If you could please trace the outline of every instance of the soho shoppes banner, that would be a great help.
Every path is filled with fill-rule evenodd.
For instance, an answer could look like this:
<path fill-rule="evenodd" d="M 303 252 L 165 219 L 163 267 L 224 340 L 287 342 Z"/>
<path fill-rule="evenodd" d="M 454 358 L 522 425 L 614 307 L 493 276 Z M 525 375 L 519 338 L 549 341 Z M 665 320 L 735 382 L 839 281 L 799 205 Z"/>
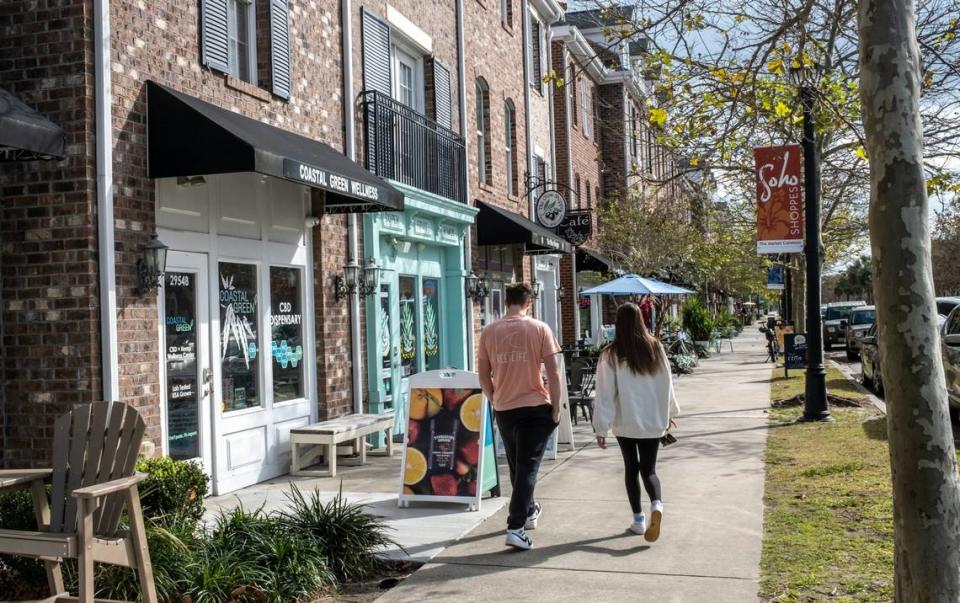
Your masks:
<path fill-rule="evenodd" d="M 761 254 L 779 254 L 802 253 L 804 242 L 804 216 L 801 183 L 801 148 L 798 144 L 754 149 L 757 192 L 757 251 Z"/>

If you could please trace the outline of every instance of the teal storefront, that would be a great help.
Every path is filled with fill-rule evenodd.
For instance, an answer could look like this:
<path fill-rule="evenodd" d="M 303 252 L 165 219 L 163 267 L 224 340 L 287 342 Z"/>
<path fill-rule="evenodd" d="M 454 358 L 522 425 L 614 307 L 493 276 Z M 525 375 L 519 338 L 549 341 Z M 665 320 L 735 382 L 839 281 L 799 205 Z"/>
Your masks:
<path fill-rule="evenodd" d="M 405 211 L 367 214 L 364 219 L 365 257 L 374 259 L 380 269 L 378 290 L 366 300 L 367 368 L 369 391 L 369 413 L 395 412 L 395 435 L 405 433 L 407 421 L 405 391 L 408 378 L 415 373 L 449 367 L 466 368 L 469 351 L 467 347 L 465 277 L 469 271 L 464 262 L 464 250 L 468 229 L 478 211 L 474 207 L 391 181 L 405 196 Z"/>

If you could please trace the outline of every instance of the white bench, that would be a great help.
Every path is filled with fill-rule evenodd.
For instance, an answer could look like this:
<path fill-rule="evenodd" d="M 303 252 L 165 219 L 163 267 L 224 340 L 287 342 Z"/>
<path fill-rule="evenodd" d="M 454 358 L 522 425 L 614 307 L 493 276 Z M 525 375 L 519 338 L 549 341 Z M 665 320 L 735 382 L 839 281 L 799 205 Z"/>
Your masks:
<path fill-rule="evenodd" d="M 385 451 L 371 452 L 372 455 L 392 456 L 393 450 L 392 436 L 394 420 L 393 412 L 384 414 L 360 414 L 348 415 L 319 423 L 293 429 L 290 433 L 291 451 L 291 465 L 290 474 L 296 476 L 323 476 L 334 477 L 336 473 L 337 456 L 336 451 L 337 444 L 352 441 L 353 452 L 359 455 L 361 465 L 365 463 L 367 454 L 364 436 L 381 431 L 385 432 L 386 442 Z M 327 469 L 304 469 L 322 453 L 325 457 Z"/>

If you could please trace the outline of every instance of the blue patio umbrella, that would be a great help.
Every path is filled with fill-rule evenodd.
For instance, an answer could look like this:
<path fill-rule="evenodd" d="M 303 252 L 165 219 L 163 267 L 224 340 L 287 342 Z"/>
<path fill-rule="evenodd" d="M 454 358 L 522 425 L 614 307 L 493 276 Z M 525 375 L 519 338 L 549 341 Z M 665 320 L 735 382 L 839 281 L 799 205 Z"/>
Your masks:
<path fill-rule="evenodd" d="M 696 292 L 661 281 L 656 279 L 643 277 L 633 274 L 629 274 L 589 289 L 580 292 L 581 295 L 592 295 L 596 294 L 607 295 L 688 295 Z"/>

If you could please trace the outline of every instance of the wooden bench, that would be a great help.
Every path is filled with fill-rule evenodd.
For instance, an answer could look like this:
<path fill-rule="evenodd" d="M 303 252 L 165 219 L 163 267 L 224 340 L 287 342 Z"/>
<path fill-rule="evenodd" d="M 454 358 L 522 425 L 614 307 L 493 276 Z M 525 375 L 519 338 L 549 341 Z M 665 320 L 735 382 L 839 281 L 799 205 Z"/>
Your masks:
<path fill-rule="evenodd" d="M 291 465 L 290 474 L 296 476 L 323 476 L 334 477 L 336 473 L 337 456 L 336 451 L 337 444 L 352 441 L 354 454 L 359 454 L 359 462 L 362 466 L 366 461 L 366 452 L 365 436 L 381 431 L 385 432 L 386 442 L 385 451 L 371 452 L 372 455 L 392 456 L 393 450 L 392 436 L 394 420 L 393 412 L 384 414 L 354 414 L 294 429 L 290 431 L 291 453 Z M 306 469 L 321 453 L 325 457 L 327 469 Z"/>

